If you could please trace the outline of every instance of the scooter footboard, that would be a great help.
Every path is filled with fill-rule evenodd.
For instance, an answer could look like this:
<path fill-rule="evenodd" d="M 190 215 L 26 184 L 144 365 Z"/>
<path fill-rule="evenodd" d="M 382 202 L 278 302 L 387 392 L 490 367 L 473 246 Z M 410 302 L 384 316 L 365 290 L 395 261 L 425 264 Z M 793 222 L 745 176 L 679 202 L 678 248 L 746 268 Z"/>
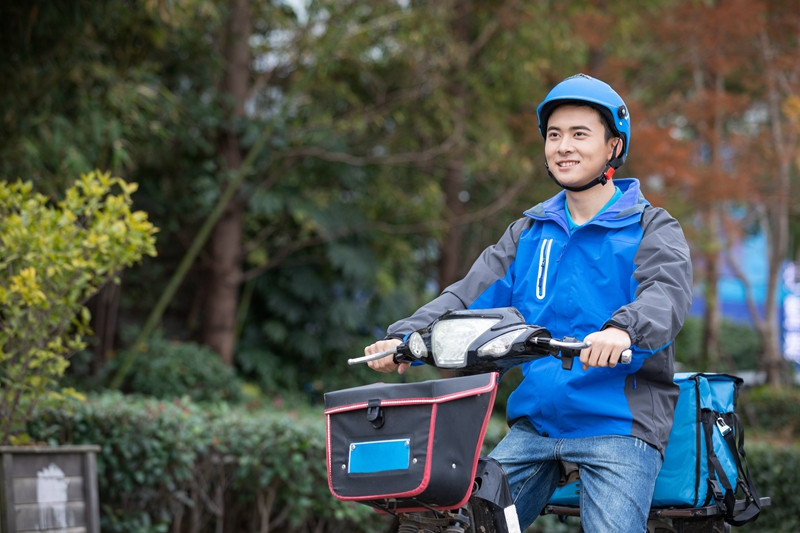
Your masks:
<path fill-rule="evenodd" d="M 462 507 L 470 497 L 483 441 L 495 398 L 498 380 L 496 372 L 479 375 L 401 384 L 382 383 L 325 393 L 325 407 L 327 434 L 327 464 L 330 491 L 337 499 L 359 501 L 380 508 L 401 512 L 431 508 L 446 510 Z"/>

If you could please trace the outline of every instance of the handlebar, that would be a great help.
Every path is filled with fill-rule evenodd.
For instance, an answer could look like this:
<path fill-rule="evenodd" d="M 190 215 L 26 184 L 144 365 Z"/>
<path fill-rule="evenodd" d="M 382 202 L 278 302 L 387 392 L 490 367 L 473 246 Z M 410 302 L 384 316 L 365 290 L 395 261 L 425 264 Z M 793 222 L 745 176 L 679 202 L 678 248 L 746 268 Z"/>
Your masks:
<path fill-rule="evenodd" d="M 515 366 L 541 358 L 551 356 L 560 360 L 565 370 L 571 370 L 574 360 L 582 350 L 590 347 L 592 343 L 571 337 L 554 339 L 546 328 L 526 322 L 523 315 L 514 306 L 505 308 L 449 310 L 431 322 L 428 326 L 413 332 L 392 350 L 347 360 L 349 365 L 364 363 L 391 356 L 395 364 L 423 362 L 439 368 L 457 370 L 464 373 L 471 374 L 495 371 L 502 373 Z M 631 363 L 631 351 L 626 349 L 618 362 L 624 364 Z"/>
<path fill-rule="evenodd" d="M 550 338 L 548 339 L 540 339 L 540 342 L 545 342 L 551 347 L 560 350 L 569 350 L 576 351 L 591 347 L 591 342 L 585 341 L 567 341 Z M 347 363 L 351 366 L 357 364 L 367 363 L 371 361 L 378 360 L 390 355 L 397 355 L 398 351 L 397 347 L 392 349 L 374 354 L 348 359 Z M 621 364 L 630 364 L 632 357 L 632 351 L 626 348 L 622 353 L 618 362 Z M 399 361 L 395 360 L 396 364 Z"/>

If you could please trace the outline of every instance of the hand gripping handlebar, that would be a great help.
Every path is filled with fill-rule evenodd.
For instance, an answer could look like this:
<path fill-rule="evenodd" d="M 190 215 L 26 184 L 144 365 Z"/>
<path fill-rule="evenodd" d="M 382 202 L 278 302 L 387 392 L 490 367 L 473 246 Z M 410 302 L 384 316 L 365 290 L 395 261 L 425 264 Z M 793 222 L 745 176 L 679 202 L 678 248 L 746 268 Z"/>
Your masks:
<path fill-rule="evenodd" d="M 569 350 L 581 350 L 591 346 L 591 342 L 581 341 L 563 341 L 551 338 L 547 340 L 551 347 Z M 394 348 L 386 351 L 360 357 L 348 359 L 347 364 L 351 365 L 366 363 L 375 360 L 381 359 L 387 356 L 397 354 L 397 349 Z M 621 353 L 619 364 L 629 364 L 632 359 L 632 352 L 629 348 Z"/>

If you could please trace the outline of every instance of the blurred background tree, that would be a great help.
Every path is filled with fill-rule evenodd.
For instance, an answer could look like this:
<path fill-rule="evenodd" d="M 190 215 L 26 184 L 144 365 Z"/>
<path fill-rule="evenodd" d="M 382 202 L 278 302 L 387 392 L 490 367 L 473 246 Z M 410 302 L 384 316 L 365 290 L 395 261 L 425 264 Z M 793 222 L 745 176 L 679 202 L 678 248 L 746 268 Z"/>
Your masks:
<path fill-rule="evenodd" d="M 714 292 L 721 262 L 731 263 L 727 251 L 749 232 L 764 231 L 770 243 L 770 289 L 775 289 L 781 265 L 791 254 L 797 123 L 789 120 L 783 103 L 798 93 L 798 6 L 781 0 L 711 2 L 623 1 L 528 2 L 520 0 L 364 1 L 338 0 L 150 0 L 142 2 L 71 0 L 57 3 L 36 1 L 0 5 L 0 75 L 5 87 L 0 93 L 0 177 L 33 179 L 39 189 L 55 196 L 65 188 L 64 178 L 99 167 L 141 184 L 136 201 L 159 228 L 158 259 L 126 272 L 119 287 L 106 288 L 91 302 L 94 340 L 84 368 L 94 375 L 134 340 L 148 318 L 155 318 L 164 337 L 207 344 L 229 365 L 268 391 L 329 388 L 342 361 L 463 273 L 480 250 L 498 237 L 510 219 L 557 191 L 544 172 L 534 108 L 553 84 L 579 70 L 610 81 L 631 105 L 634 127 L 631 158 L 621 174 L 641 176 L 649 198 L 680 217 L 695 252 L 697 282 L 705 303 L 703 364 L 713 365 L 727 357 L 718 341 L 721 319 Z M 782 376 L 776 313 L 753 309 L 753 321 L 764 346 L 758 364 L 776 384 Z M 198 231 L 219 203 L 228 183 L 239 184 L 206 240 Z M 177 268 L 197 243 L 202 244 L 185 275 Z M 154 314 L 163 293 L 168 296 L 164 309 Z M 175 295 L 165 292 L 171 280 L 178 283 Z"/>

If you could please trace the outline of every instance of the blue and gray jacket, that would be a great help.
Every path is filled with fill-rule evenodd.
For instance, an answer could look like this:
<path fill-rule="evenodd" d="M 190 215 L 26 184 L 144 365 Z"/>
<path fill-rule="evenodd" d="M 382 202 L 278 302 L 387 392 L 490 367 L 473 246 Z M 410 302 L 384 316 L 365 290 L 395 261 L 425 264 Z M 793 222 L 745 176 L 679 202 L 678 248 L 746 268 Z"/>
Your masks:
<path fill-rule="evenodd" d="M 679 391 L 673 381 L 674 363 L 674 342 L 691 305 L 692 269 L 689 249 L 679 223 L 664 210 L 651 206 L 641 193 L 637 179 L 615 179 L 613 183 L 622 191 L 622 196 L 604 211 L 570 233 L 564 191 L 529 210 L 509 226 L 498 242 L 483 252 L 463 279 L 453 284 L 410 317 L 389 326 L 387 337 L 400 337 L 425 326 L 448 309 L 517 307 L 529 323 L 546 327 L 554 337 L 572 336 L 580 339 L 609 325 L 628 331 L 632 342 L 633 360 L 630 365 L 584 370 L 579 363 L 567 372 L 556 358 L 545 358 L 523 365 L 523 381 L 508 399 L 507 416 L 511 422 L 526 416 L 540 434 L 563 438 L 609 435 L 633 435 L 664 452 Z"/>

